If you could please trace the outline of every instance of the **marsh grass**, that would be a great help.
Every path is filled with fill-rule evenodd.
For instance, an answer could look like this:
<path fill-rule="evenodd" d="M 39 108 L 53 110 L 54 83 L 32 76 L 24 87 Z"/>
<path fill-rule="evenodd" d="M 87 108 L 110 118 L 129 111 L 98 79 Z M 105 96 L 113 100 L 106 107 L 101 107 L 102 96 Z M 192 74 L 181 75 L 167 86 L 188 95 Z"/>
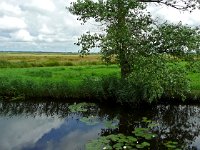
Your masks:
<path fill-rule="evenodd" d="M 110 74 L 114 74 L 119 77 L 119 70 L 118 66 L 107 66 L 101 65 L 103 66 L 83 66 L 59 67 L 27 68 L 2 68 L 0 72 L 0 95 L 11 97 L 18 97 L 33 98 L 35 97 L 42 98 L 46 97 L 60 99 L 58 98 L 67 99 L 73 98 L 78 99 L 83 99 L 102 98 L 103 95 L 101 91 L 101 82 L 96 82 L 96 78 L 97 79 Z M 89 80 L 91 76 L 93 78 Z"/>
<path fill-rule="evenodd" d="M 117 92 L 115 92 L 117 88 L 116 84 L 112 84 L 112 80 L 116 80 L 120 79 L 116 76 L 112 76 L 112 78 L 107 76 L 96 77 L 94 78 L 87 77 L 80 81 L 75 84 L 65 79 L 57 80 L 52 80 L 48 79 L 35 81 L 28 79 L 19 78 L 15 79 L 10 79 L 6 77 L 0 77 L 0 95 L 6 97 L 13 99 L 19 98 L 19 97 L 23 99 L 36 98 L 46 98 L 68 100 L 73 100 L 73 99 L 85 101 L 96 102 L 117 102 L 113 99 L 117 97 Z"/>
<path fill-rule="evenodd" d="M 0 68 L 21 68 L 34 67 L 61 66 L 75 66 L 82 65 L 80 66 L 89 65 L 97 65 L 104 64 L 102 60 L 101 61 L 101 56 L 97 54 L 92 55 L 88 55 L 84 57 L 75 54 L 71 55 L 67 54 L 60 53 L 62 54 L 56 53 L 55 54 L 49 53 L 0 53 Z"/>
<path fill-rule="evenodd" d="M 6 67 L 11 66 L 11 62 L 10 62 L 6 60 L 0 60 L 0 67 L 3 68 L 8 68 Z"/>
<path fill-rule="evenodd" d="M 37 71 L 27 71 L 26 73 L 27 75 L 32 77 L 36 77 L 49 78 L 53 76 L 53 73 L 49 71 L 43 70 L 39 70 Z"/>
<path fill-rule="evenodd" d="M 93 72 L 92 72 L 84 67 L 83 71 L 87 72 L 87 75 L 78 73 L 80 70 L 72 73 L 68 75 L 63 74 L 66 70 L 68 71 L 70 70 L 66 68 L 64 71 L 62 68 L 45 68 L 47 69 L 44 73 L 44 75 L 37 74 L 42 70 L 37 70 L 36 73 L 31 72 L 31 76 L 26 74 L 28 69 L 30 74 L 30 68 L 23 69 L 23 71 L 17 73 L 19 74 L 14 76 L 9 75 L 4 77 L 3 74 L 0 74 L 0 96 L 10 97 L 13 99 L 20 98 L 24 99 L 41 98 L 59 99 L 66 100 L 76 100 L 94 102 L 103 102 L 107 103 L 120 102 L 122 96 L 127 98 L 127 95 L 124 95 L 124 88 L 129 86 L 128 82 L 124 82 L 119 79 L 119 69 L 116 73 L 117 68 L 112 69 L 112 75 L 111 72 L 106 72 L 107 68 L 98 68 L 105 73 L 101 74 L 97 72 L 92 76 Z M 190 99 L 198 100 L 200 96 L 199 91 L 197 89 L 193 95 L 188 95 Z M 145 102 L 138 99 L 137 103 L 133 104 L 139 104 Z M 52 76 L 46 77 L 50 71 Z M 59 71 L 59 74 L 54 74 Z M 58 78 L 54 76 L 60 76 Z"/>

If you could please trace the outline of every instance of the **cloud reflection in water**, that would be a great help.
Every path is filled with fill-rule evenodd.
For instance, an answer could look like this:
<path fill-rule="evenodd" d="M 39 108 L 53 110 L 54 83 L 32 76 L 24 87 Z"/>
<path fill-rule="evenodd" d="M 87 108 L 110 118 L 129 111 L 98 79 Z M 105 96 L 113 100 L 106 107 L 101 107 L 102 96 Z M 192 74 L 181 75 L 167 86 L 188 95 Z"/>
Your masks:
<path fill-rule="evenodd" d="M 75 116 L 65 119 L 61 119 L 57 117 L 47 117 L 43 116 L 30 117 L 24 116 L 13 116 L 12 118 L 4 117 L 0 117 L 0 134 L 1 132 L 0 141 L 0 148 L 4 150 L 52 150 L 57 149 L 62 150 L 67 149 L 71 150 L 80 149 L 84 149 L 84 144 L 88 141 L 92 139 L 97 138 L 99 133 L 103 127 L 103 124 L 99 124 L 95 126 L 89 126 L 84 123 L 78 121 L 77 117 Z"/>

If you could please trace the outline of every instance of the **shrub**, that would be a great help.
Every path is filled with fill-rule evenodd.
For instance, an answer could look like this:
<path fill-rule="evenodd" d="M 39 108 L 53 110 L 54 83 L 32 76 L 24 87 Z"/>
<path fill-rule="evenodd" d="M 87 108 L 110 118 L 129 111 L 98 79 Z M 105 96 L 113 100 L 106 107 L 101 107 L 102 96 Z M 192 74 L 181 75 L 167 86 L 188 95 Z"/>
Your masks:
<path fill-rule="evenodd" d="M 193 62 L 189 62 L 186 66 L 186 67 L 188 70 L 189 71 L 195 73 L 200 73 L 200 61 L 191 61 Z"/>
<path fill-rule="evenodd" d="M 102 86 L 104 93 L 105 96 L 106 94 L 106 98 L 109 99 L 115 99 L 115 101 L 118 97 L 117 96 L 118 91 L 121 89 L 122 85 L 122 83 L 120 79 L 115 75 L 110 75 L 108 76 L 104 76 L 101 78 Z"/>
<path fill-rule="evenodd" d="M 167 63 L 162 57 L 158 56 L 151 56 L 147 57 L 141 56 L 137 56 L 139 57 L 135 58 L 135 62 L 132 66 L 133 71 L 130 75 L 127 80 L 128 85 L 126 89 L 122 91 L 122 95 L 125 95 L 129 93 L 128 98 L 126 101 L 134 102 L 138 100 L 144 100 L 151 103 L 151 102 L 156 101 L 162 97 L 162 96 L 166 96 L 171 98 L 178 97 L 182 98 L 183 101 L 186 98 L 185 93 L 186 95 L 189 91 L 189 83 L 187 78 L 186 77 L 186 72 L 183 67 L 179 66 L 175 64 Z"/>
<path fill-rule="evenodd" d="M 79 88 L 79 92 L 80 94 L 78 95 L 82 95 L 83 98 L 92 99 L 98 99 L 98 100 L 103 98 L 104 96 L 103 88 L 102 87 L 101 82 L 101 78 L 97 77 L 86 77 L 83 81 Z"/>

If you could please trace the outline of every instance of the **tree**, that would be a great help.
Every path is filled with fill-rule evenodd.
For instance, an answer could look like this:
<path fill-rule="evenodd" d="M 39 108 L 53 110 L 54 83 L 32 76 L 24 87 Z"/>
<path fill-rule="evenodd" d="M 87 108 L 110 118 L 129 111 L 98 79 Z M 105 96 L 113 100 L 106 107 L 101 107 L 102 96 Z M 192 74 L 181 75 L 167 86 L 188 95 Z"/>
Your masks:
<path fill-rule="evenodd" d="M 163 52 L 170 52 L 174 51 L 174 45 L 176 50 L 180 48 L 179 53 L 183 44 L 177 41 L 172 44 L 167 43 L 166 39 L 170 36 L 166 33 L 176 28 L 178 32 L 181 31 L 182 33 L 174 41 L 178 39 L 182 39 L 187 40 L 188 34 L 184 34 L 183 30 L 190 32 L 197 32 L 192 29 L 178 26 L 174 25 L 164 25 L 156 27 L 155 23 L 148 12 L 145 12 L 146 4 L 149 2 L 160 4 L 162 4 L 182 10 L 191 10 L 197 7 L 197 5 L 194 5 L 197 0 L 189 1 L 183 0 L 177 1 L 179 0 L 138 0 L 100 0 L 96 1 L 88 0 L 79 0 L 73 3 L 69 9 L 71 13 L 79 16 L 78 20 L 82 20 L 84 24 L 90 19 L 94 19 L 94 21 L 100 23 L 103 29 L 100 34 L 97 33 L 93 34 L 89 32 L 83 35 L 79 39 L 77 45 L 82 45 L 81 54 L 87 54 L 91 48 L 97 47 L 101 47 L 101 52 L 105 61 L 108 62 L 114 57 L 115 57 L 121 68 L 121 77 L 125 78 L 132 72 L 131 68 L 131 64 L 133 59 L 132 54 L 138 53 L 142 53 Z M 191 48 L 188 46 L 186 41 L 184 41 L 184 48 Z M 174 38 L 177 32 L 172 32 L 171 39 Z M 192 40 L 189 44 L 194 43 Z"/>

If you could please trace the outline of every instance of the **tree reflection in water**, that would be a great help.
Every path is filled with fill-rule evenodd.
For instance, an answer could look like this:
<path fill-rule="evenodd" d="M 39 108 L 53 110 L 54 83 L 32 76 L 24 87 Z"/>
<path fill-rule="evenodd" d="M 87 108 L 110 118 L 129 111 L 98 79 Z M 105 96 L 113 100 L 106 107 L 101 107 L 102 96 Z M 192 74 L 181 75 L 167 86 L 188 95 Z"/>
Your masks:
<path fill-rule="evenodd" d="M 119 127 L 120 132 L 125 132 L 123 133 L 129 134 L 134 128 L 142 126 L 141 119 L 144 116 L 148 117 L 148 119 L 155 121 L 158 125 L 154 130 L 155 132 L 158 136 L 154 142 L 153 148 L 156 149 L 161 149 L 160 145 L 168 141 L 176 141 L 178 142 L 180 146 L 184 147 L 186 149 L 200 149 L 200 143 L 195 143 L 194 145 L 194 141 L 200 138 L 200 106 L 190 105 L 160 105 L 152 108 L 146 109 L 140 109 L 133 112 L 123 113 L 121 116 Z"/>
<path fill-rule="evenodd" d="M 20 115 L 32 116 L 33 117 L 45 115 L 45 116 L 52 117 L 56 116 L 60 118 L 67 118 L 68 116 L 75 115 L 82 117 L 86 117 L 95 116 L 98 121 L 102 122 L 105 120 L 111 120 L 115 118 L 118 118 L 117 129 L 111 129 L 105 128 L 101 130 L 101 136 L 115 133 L 119 133 L 129 134 L 137 127 L 141 127 L 142 125 L 141 121 L 144 116 L 158 123 L 158 126 L 154 130 L 158 136 L 154 142 L 154 149 L 160 149 L 159 145 L 167 141 L 176 141 L 187 149 L 200 149 L 200 143 L 196 142 L 200 137 L 199 135 L 200 131 L 200 107 L 195 105 L 191 106 L 185 105 L 161 105 L 150 108 L 140 109 L 132 109 L 131 111 L 125 108 L 121 107 L 112 107 L 112 108 L 99 105 L 95 105 L 88 107 L 87 111 L 81 112 L 71 112 L 69 108 L 72 104 L 64 102 L 44 101 L 26 101 L 20 102 L 0 101 L 0 116 L 10 116 L 10 117 Z"/>

